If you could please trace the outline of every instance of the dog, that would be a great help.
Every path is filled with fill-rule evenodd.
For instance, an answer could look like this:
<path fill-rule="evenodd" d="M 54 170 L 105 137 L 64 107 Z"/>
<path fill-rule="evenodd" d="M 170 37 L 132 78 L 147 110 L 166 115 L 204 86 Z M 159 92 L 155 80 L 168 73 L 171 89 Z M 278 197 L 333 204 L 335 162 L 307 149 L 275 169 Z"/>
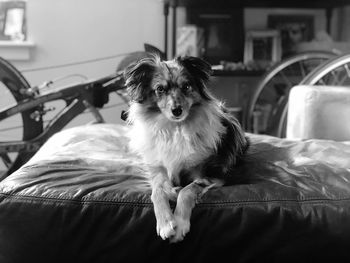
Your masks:
<path fill-rule="evenodd" d="M 168 239 L 172 242 L 181 242 L 190 229 L 190 218 L 197 199 L 210 188 L 222 186 L 230 180 L 235 165 L 243 156 L 249 144 L 247 139 L 237 119 L 228 113 L 223 103 L 214 97 L 206 86 L 212 72 L 210 64 L 200 58 L 187 56 L 163 62 L 156 54 L 142 59 L 126 68 L 124 72 L 125 83 L 130 100 L 127 121 L 130 125 L 129 138 L 130 149 L 140 155 L 148 168 L 150 184 L 152 189 L 151 197 L 154 207 L 157 234 L 164 240 Z M 176 207 L 173 212 L 169 203 L 170 199 L 176 201 Z"/>

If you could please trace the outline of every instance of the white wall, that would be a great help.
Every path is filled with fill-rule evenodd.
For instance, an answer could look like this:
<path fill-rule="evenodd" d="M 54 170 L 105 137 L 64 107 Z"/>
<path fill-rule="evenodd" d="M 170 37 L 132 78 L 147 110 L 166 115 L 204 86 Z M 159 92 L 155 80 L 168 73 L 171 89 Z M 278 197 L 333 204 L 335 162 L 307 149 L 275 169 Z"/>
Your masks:
<path fill-rule="evenodd" d="M 86 64 L 55 69 L 34 71 L 29 70 L 38 68 L 82 61 L 143 50 L 143 43 L 149 43 L 163 50 L 164 32 L 163 3 L 159 0 L 50 0 L 27 0 L 28 39 L 36 44 L 32 52 L 30 61 L 11 61 L 17 68 L 22 71 L 27 80 L 33 85 L 73 73 L 83 74 L 90 78 L 105 76 L 113 72 L 122 57 Z M 120 122 L 119 112 L 123 107 L 107 111 L 106 121 Z"/>
<path fill-rule="evenodd" d="M 28 29 L 29 39 L 36 43 L 36 47 L 33 53 L 33 59 L 27 62 L 19 62 L 13 63 L 20 69 L 34 68 L 67 63 L 141 50 L 142 50 L 144 41 L 163 48 L 163 30 L 162 3 L 158 0 L 72 0 L 28 0 L 27 5 Z M 113 70 L 118 60 L 114 60 L 62 70 L 30 73 L 24 75 L 32 82 L 39 81 L 48 76 L 57 76 L 57 74 L 78 70 L 90 76 L 101 76 Z"/>

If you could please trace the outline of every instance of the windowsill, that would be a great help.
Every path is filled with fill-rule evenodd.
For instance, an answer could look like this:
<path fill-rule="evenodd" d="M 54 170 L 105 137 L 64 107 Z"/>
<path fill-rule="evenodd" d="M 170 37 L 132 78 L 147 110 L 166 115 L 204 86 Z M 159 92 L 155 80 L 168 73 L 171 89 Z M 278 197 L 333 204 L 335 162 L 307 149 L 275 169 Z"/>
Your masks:
<path fill-rule="evenodd" d="M 14 61 L 22 61 L 29 60 L 31 57 L 31 49 L 35 47 L 34 43 L 30 41 L 19 42 L 11 41 L 0 41 L 0 57 L 2 57 L 7 60 Z"/>

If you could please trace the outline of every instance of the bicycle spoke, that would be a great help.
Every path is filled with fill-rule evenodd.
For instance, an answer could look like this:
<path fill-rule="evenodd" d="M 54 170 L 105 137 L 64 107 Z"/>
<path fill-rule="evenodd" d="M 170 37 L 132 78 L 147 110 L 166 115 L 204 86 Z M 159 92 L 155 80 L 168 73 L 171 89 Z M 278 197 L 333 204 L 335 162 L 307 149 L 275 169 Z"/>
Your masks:
<path fill-rule="evenodd" d="M 326 83 L 323 79 L 323 78 L 319 80 L 316 84 L 317 85 L 328 85 Z"/>
<path fill-rule="evenodd" d="M 350 70 L 348 64 L 346 64 L 342 67 L 344 67 L 348 77 L 349 77 L 350 80 Z"/>
<path fill-rule="evenodd" d="M 330 74 L 327 75 L 323 78 L 327 81 L 326 82 L 325 81 L 326 85 L 330 85 L 330 84 L 332 81 L 332 75 Z"/>
<path fill-rule="evenodd" d="M 3 161 L 4 165 L 8 168 L 10 168 L 12 164 L 12 162 L 8 154 L 4 153 L 0 155 L 0 156 Z"/>
<path fill-rule="evenodd" d="M 276 75 L 281 75 L 283 79 L 284 79 L 287 84 L 288 87 L 292 87 L 293 85 L 293 84 L 287 77 L 284 73 L 285 72 L 281 71 Z"/>
<path fill-rule="evenodd" d="M 298 64 L 301 71 L 302 77 L 303 79 L 306 75 L 306 71 L 305 70 L 303 61 L 300 61 Z"/>
<path fill-rule="evenodd" d="M 347 78 L 348 80 L 348 76 L 345 70 L 341 70 L 342 74 L 343 73 L 338 84 L 339 85 L 343 85 L 346 80 Z"/>
<path fill-rule="evenodd" d="M 330 72 L 332 76 L 334 81 L 331 83 L 329 84 L 332 85 L 337 85 L 335 84 L 339 83 L 339 79 L 337 74 L 336 71 L 332 71 Z"/>
<path fill-rule="evenodd" d="M 341 83 L 341 86 L 342 84 L 343 86 L 347 79 L 350 80 L 350 70 L 348 64 L 344 64 L 343 67 L 345 71 L 345 73 Z"/>

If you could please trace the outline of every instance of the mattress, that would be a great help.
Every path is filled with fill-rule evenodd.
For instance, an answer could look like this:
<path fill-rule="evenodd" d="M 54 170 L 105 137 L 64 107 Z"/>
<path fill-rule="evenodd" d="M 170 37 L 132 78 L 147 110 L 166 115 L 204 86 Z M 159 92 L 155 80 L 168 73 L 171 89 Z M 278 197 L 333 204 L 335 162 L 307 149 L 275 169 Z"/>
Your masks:
<path fill-rule="evenodd" d="M 156 222 L 150 197 L 151 190 L 145 176 L 146 170 L 139 157 L 128 150 L 126 133 L 128 126 L 109 124 L 96 124 L 68 129 L 52 136 L 30 161 L 18 170 L 0 182 L 0 263 L 27 262 L 214 262 L 223 257 L 229 262 L 309 262 L 319 260 L 345 261 L 350 260 L 350 142 L 337 142 L 329 140 L 316 140 L 294 141 L 261 135 L 247 134 L 251 141 L 251 146 L 243 162 L 236 168 L 233 176 L 238 179 L 234 184 L 210 190 L 198 199 L 191 218 L 191 230 L 182 242 L 174 244 L 162 240 L 156 233 Z"/>

